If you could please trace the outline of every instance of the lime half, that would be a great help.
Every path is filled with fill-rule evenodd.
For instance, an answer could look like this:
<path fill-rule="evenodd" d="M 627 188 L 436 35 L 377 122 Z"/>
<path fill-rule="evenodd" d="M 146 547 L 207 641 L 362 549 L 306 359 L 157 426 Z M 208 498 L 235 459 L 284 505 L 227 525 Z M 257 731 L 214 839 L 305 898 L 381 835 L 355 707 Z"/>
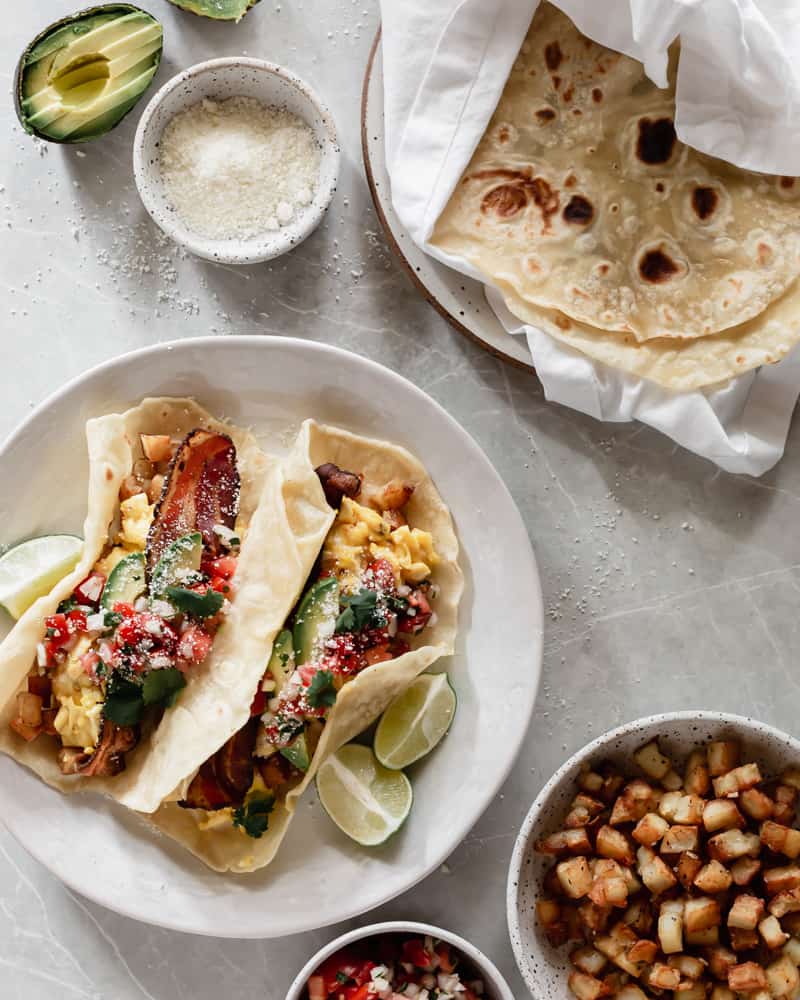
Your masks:
<path fill-rule="evenodd" d="M 402 772 L 388 770 L 381 765 L 370 748 L 356 744 L 348 744 L 326 760 L 319 769 L 316 780 L 320 801 L 331 818 L 342 831 L 362 846 L 376 846 L 383 843 L 399 829 L 410 812 L 414 794 L 410 782 Z"/>
<path fill-rule="evenodd" d="M 374 743 L 375 754 L 382 765 L 391 769 L 402 769 L 425 756 L 439 743 L 448 731 L 455 715 L 457 700 L 447 675 L 443 673 L 434 675 L 424 674 L 417 678 L 409 688 L 392 702 L 384 713 L 377 727 Z"/>
<path fill-rule="evenodd" d="M 16 620 L 40 597 L 48 593 L 54 585 L 74 568 L 79 560 L 83 544 L 82 538 L 71 535 L 61 534 L 32 538 L 11 548 L 0 557 L 0 603 Z"/>

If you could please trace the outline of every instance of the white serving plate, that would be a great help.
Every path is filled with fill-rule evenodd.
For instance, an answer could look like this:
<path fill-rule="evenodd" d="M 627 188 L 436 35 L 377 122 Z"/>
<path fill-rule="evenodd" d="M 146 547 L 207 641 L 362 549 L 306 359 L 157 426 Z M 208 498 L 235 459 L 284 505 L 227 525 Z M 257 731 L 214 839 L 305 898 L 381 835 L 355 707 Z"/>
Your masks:
<path fill-rule="evenodd" d="M 406 891 L 442 863 L 489 805 L 515 760 L 532 713 L 541 667 L 543 612 L 539 576 L 525 526 L 503 482 L 475 443 L 439 405 L 405 379 L 355 354 L 311 342 L 275 337 L 233 337 L 184 340 L 138 351 L 101 365 L 68 384 L 34 411 L 0 449 L 0 545 L 44 532 L 79 531 L 85 511 L 86 471 L 84 424 L 89 417 L 124 409 L 148 395 L 193 395 L 214 414 L 253 428 L 266 449 L 285 453 L 302 419 L 309 416 L 408 446 L 425 463 L 452 511 L 462 546 L 461 563 L 466 579 L 456 656 L 440 663 L 450 672 L 460 702 L 451 733 L 430 757 L 409 770 L 415 789 L 415 804 L 407 824 L 394 839 L 380 849 L 361 849 L 338 831 L 323 812 L 312 789 L 305 797 L 276 862 L 263 872 L 245 876 L 215 874 L 174 843 L 151 832 L 138 818 L 113 802 L 92 794 L 63 796 L 8 758 L 0 756 L 1 819 L 23 846 L 72 889 L 127 916 L 182 931 L 240 938 L 272 937 L 313 929 L 357 915 Z"/>
<path fill-rule="evenodd" d="M 377 214 L 391 247 L 426 300 L 456 328 L 496 356 L 532 372 L 533 368 L 531 355 L 525 339 L 508 333 L 486 301 L 482 284 L 465 276 L 427 255 L 413 242 L 393 209 L 385 157 L 384 100 L 381 35 L 379 31 L 373 44 L 366 70 L 362 94 L 362 149 L 366 173 Z"/>

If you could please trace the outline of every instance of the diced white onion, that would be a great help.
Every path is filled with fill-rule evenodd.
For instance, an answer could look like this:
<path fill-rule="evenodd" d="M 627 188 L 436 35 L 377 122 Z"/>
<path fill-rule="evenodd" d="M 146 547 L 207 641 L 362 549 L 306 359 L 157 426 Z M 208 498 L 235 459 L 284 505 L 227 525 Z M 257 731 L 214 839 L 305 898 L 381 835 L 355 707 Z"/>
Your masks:
<path fill-rule="evenodd" d="M 40 667 L 46 667 L 48 663 L 48 659 L 46 650 L 44 644 L 40 642 L 37 645 L 37 665 Z"/>
<path fill-rule="evenodd" d="M 134 609 L 138 612 L 143 612 L 147 610 L 148 606 L 148 601 L 146 597 L 142 596 L 138 597 L 134 604 Z"/>
<path fill-rule="evenodd" d="M 100 612 L 87 616 L 87 629 L 90 631 L 102 631 L 105 627 L 105 612 Z"/>

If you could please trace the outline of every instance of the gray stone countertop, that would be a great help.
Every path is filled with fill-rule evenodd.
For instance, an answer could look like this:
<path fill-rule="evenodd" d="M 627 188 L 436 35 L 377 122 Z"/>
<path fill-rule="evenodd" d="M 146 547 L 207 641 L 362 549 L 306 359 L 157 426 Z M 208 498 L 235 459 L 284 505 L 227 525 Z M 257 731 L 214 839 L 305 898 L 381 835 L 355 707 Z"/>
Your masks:
<path fill-rule="evenodd" d="M 366 59 L 378 22 L 375 0 L 263 0 L 239 26 L 207 23 L 169 7 L 166 0 L 145 0 L 165 24 L 166 53 L 157 82 L 202 58 L 244 52 L 290 66 L 309 80 L 331 104 L 343 141 L 343 181 L 323 226 L 297 251 L 273 264 L 240 269 L 208 265 L 178 252 L 148 221 L 132 182 L 131 143 L 141 105 L 112 136 L 81 148 L 37 144 L 19 130 L 8 98 L 0 108 L 5 147 L 0 167 L 2 316 L 0 435 L 8 433 L 29 409 L 71 377 L 114 355 L 155 342 L 204 334 L 292 335 L 331 343 L 381 361 L 429 392 L 476 438 L 504 477 L 525 518 L 541 566 L 546 612 L 545 665 L 534 721 L 520 759 L 500 795 L 443 869 L 413 891 L 356 922 L 406 916 L 445 925 L 475 942 L 496 960 L 520 998 L 525 994 L 508 943 L 505 916 L 506 872 L 516 832 L 536 792 L 561 761 L 592 737 L 626 720 L 665 709 L 708 708 L 752 715 L 790 731 L 796 726 L 800 549 L 800 434 L 791 433 L 783 463 L 761 480 L 726 475 L 639 425 L 604 425 L 545 401 L 537 380 L 494 359 L 459 335 L 420 298 L 386 247 L 365 183 L 360 144 L 360 90 Z M 305 959 L 345 926 L 270 942 L 217 940 L 164 931 L 120 917 L 67 891 L 10 836 L 0 831 L 0 996 L 5 1000 L 163 1000 L 258 997 L 279 1000 Z M 3 33 L 2 76 L 10 92 L 15 61 L 24 44 L 50 20 L 70 12 L 65 0 L 18 4 Z M 499 620 L 515 594 L 497 594 Z"/>

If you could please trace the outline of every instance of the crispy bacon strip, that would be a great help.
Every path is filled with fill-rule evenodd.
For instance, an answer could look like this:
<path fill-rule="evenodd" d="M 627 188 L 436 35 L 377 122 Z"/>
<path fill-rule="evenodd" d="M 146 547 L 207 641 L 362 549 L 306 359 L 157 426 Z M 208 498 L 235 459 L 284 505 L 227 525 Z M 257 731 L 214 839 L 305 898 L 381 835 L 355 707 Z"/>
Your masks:
<path fill-rule="evenodd" d="M 111 777 L 125 770 L 125 754 L 134 748 L 139 741 L 139 726 L 119 726 L 108 720 L 103 721 L 97 748 L 89 754 L 79 748 L 69 747 L 62 748 L 58 755 L 58 763 L 63 774 L 81 774 L 87 776 L 98 776 Z"/>
<path fill-rule="evenodd" d="M 358 496 L 361 490 L 361 476 L 341 469 L 333 463 L 325 463 L 314 469 L 319 478 L 328 504 L 335 509 L 340 506 L 344 495 L 353 499 Z"/>
<path fill-rule="evenodd" d="M 198 808 L 214 810 L 241 803 L 253 780 L 254 772 L 253 755 L 255 747 L 258 719 L 254 717 L 232 737 L 208 760 L 203 764 L 187 790 L 186 798 L 178 804 L 185 808 Z"/>
<path fill-rule="evenodd" d="M 238 511 L 240 484 L 235 447 L 228 436 L 196 428 L 189 433 L 177 450 L 162 489 L 148 536 L 146 551 L 148 572 L 153 570 L 167 546 L 178 538 L 193 531 L 200 531 L 208 555 L 214 557 L 219 554 L 221 541 L 214 529 L 215 524 L 233 528 Z"/>

